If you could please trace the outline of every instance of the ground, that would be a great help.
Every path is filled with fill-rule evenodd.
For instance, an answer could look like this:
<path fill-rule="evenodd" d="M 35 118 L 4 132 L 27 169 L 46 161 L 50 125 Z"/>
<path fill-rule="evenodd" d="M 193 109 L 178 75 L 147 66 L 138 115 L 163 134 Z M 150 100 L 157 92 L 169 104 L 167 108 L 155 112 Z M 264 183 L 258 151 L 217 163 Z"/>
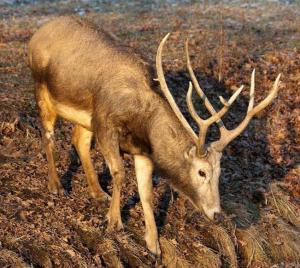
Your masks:
<path fill-rule="evenodd" d="M 138 197 L 131 156 L 125 156 L 126 175 L 122 195 L 122 215 L 125 231 L 107 234 L 105 215 L 109 206 L 89 197 L 84 173 L 70 142 L 72 124 L 59 120 L 55 133 L 58 171 L 69 194 L 62 197 L 51 195 L 47 189 L 47 162 L 41 148 L 41 126 L 34 98 L 33 83 L 27 63 L 27 44 L 34 32 L 44 23 L 59 15 L 72 14 L 88 17 L 124 42 L 144 52 L 152 62 L 159 42 L 166 33 L 171 32 L 164 55 L 164 62 L 168 83 L 178 103 L 187 117 L 185 99 L 189 77 L 187 73 L 184 52 L 184 41 L 189 38 L 192 65 L 203 88 L 216 107 L 220 107 L 218 95 L 228 96 L 242 84 L 246 86 L 245 91 L 224 119 L 228 127 L 234 127 L 243 119 L 247 105 L 251 69 L 256 68 L 256 103 L 265 97 L 278 73 L 282 73 L 279 95 L 271 106 L 253 120 L 244 133 L 227 147 L 222 158 L 221 191 L 222 206 L 227 216 L 225 221 L 219 225 L 208 223 L 183 196 L 171 190 L 164 178 L 154 176 L 154 204 L 163 255 L 162 267 L 300 267 L 300 232 L 299 211 L 300 181 L 299 177 L 300 93 L 300 6 L 298 1 L 208 1 L 106 1 L 72 0 L 56 1 L 20 0 L 5 0 L 0 2 L 0 228 L 0 267 L 150 267 L 159 266 L 158 260 L 147 251 L 143 238 L 144 226 L 142 208 Z M 92 153 L 101 184 L 107 192 L 111 193 L 111 178 L 100 153 L 94 145 Z M 217 128 L 212 128 L 207 141 L 218 139 Z M 202 115 L 208 115 L 200 101 L 197 108 Z"/>

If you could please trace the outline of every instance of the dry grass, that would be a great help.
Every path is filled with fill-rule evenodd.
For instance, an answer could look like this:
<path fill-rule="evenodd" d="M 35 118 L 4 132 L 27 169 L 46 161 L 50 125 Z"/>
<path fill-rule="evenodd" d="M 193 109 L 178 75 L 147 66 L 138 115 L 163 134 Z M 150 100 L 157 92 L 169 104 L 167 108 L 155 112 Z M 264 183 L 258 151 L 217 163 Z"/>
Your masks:
<path fill-rule="evenodd" d="M 293 225 L 299 228 L 300 228 L 300 218 L 295 205 L 290 202 L 290 198 L 281 188 L 279 184 L 273 183 L 271 186 L 270 192 L 267 197 L 267 201 L 269 205 L 273 207 L 276 211 L 278 215 Z"/>
<path fill-rule="evenodd" d="M 25 263 L 15 252 L 9 250 L 3 249 L 1 250 L 0 251 L 0 267 L 5 267 L 24 268 L 29 268 L 30 266 Z"/>
<path fill-rule="evenodd" d="M 198 244 L 197 248 L 193 250 L 194 257 L 195 263 L 199 263 L 197 267 L 210 268 L 221 267 L 221 258 L 220 254 L 215 253 L 214 251 L 207 247 L 201 244 Z"/>
<path fill-rule="evenodd" d="M 201 237 L 203 240 L 203 244 L 217 251 L 220 255 L 222 259 L 222 263 L 230 266 L 231 267 L 238 267 L 237 262 L 237 257 L 235 248 L 234 241 L 228 233 L 230 233 L 222 227 L 218 225 L 212 224 L 208 225 L 204 224 L 206 225 L 201 225 L 197 226 L 197 228 L 200 232 L 201 233 Z"/>
<path fill-rule="evenodd" d="M 103 236 L 98 229 L 89 227 L 78 223 L 74 221 L 72 224 L 76 232 L 80 237 L 84 244 L 90 251 L 100 255 L 102 258 L 104 263 L 109 267 L 113 267 L 122 268 L 123 265 L 118 255 L 118 251 L 116 245 L 114 241 Z"/>
<path fill-rule="evenodd" d="M 17 265 L 21 260 L 32 265 L 29 267 L 43 267 L 47 268 L 56 267 L 61 267 L 62 263 L 64 267 L 73 267 L 84 268 L 88 267 L 86 260 L 79 255 L 77 249 L 72 248 L 64 241 L 59 240 L 55 241 L 49 241 L 34 240 L 29 236 L 16 237 L 9 235 L 0 238 L 0 248 L 2 244 L 3 250 L 0 249 L 0 267 L 16 267 L 23 267 L 21 263 L 20 266 Z M 3 264 L 1 262 L 5 263 L 4 260 L 10 264 L 7 266 Z M 17 255 L 10 254 L 9 251 L 13 252 Z M 4 251 L 4 248 L 8 250 L 8 252 Z M 14 260 L 16 265 L 12 265 Z"/>
<path fill-rule="evenodd" d="M 266 238 L 262 232 L 259 232 L 257 228 L 253 226 L 249 227 L 251 228 L 245 229 L 237 229 L 236 232 L 237 239 L 239 248 L 239 252 L 242 257 L 241 265 L 244 267 L 270 267 L 270 261 L 267 256 L 265 249 L 267 243 Z"/>
<path fill-rule="evenodd" d="M 269 244 L 268 250 L 274 262 L 278 263 L 283 261 L 290 262 L 297 262 L 300 266 L 300 231 L 294 228 L 289 224 L 279 218 L 275 218 L 274 222 L 272 226 L 268 228 L 267 232 L 268 246 Z"/>
<path fill-rule="evenodd" d="M 235 249 L 235 247 L 231 238 L 228 234 L 225 229 L 220 226 L 214 225 L 212 225 L 209 229 L 209 231 L 212 235 L 215 241 L 215 242 L 218 246 L 219 251 L 222 255 L 227 263 L 232 267 L 237 267 L 237 257 Z"/>
<path fill-rule="evenodd" d="M 185 260 L 184 256 L 180 254 L 175 245 L 167 239 L 162 237 L 160 240 L 161 247 L 162 251 L 162 261 L 164 266 L 168 268 L 183 267 L 190 267 L 193 265 L 186 260 Z"/>
<path fill-rule="evenodd" d="M 252 211 L 248 209 L 247 208 L 246 206 L 240 203 L 235 202 L 230 200 L 224 200 L 222 206 L 228 215 L 233 218 L 238 228 L 239 227 L 244 228 L 252 224 L 250 223 L 253 222 L 255 215 L 253 215 Z"/>
<path fill-rule="evenodd" d="M 128 264 L 125 266 L 133 267 L 137 267 L 146 268 L 155 264 L 155 257 L 150 253 L 148 251 L 145 246 L 143 242 L 135 240 L 131 237 L 136 236 L 128 233 L 127 233 L 121 233 L 123 234 L 118 234 L 114 236 L 114 239 L 117 243 L 119 251 L 120 258 L 122 259 L 123 263 Z M 150 256 L 154 257 L 152 258 L 152 260 Z"/>
<path fill-rule="evenodd" d="M 266 210 L 261 214 L 261 218 L 258 224 L 250 226 L 252 227 L 242 229 L 240 228 L 236 230 L 236 234 L 238 241 L 239 253 L 242 257 L 242 261 L 241 263 L 242 267 L 270 267 L 271 264 L 277 264 L 282 262 L 287 263 L 299 263 L 300 259 L 300 233 L 298 228 L 288 223 L 282 218 Z"/>
<path fill-rule="evenodd" d="M 190 245 L 189 250 L 188 257 L 187 259 L 181 254 L 179 249 L 171 241 L 167 239 L 162 237 L 160 241 L 162 251 L 162 255 L 163 259 L 162 259 L 164 267 L 172 268 L 175 267 L 194 267 L 196 262 L 196 267 L 207 268 L 216 268 L 221 267 L 221 261 L 219 255 L 209 248 L 198 242 L 196 244 Z"/>
<path fill-rule="evenodd" d="M 99 245 L 99 249 L 101 253 L 101 257 L 106 265 L 109 267 L 123 268 L 123 266 L 120 260 L 116 254 L 116 248 L 113 241 L 108 239 L 107 238 L 104 242 Z"/>
<path fill-rule="evenodd" d="M 91 227 L 73 222 L 74 229 L 80 237 L 86 247 L 95 254 L 100 256 L 102 260 L 107 267 L 122 267 L 126 266 L 133 267 L 150 267 L 154 265 L 156 261 L 155 256 L 149 253 L 144 244 L 144 242 L 131 237 L 139 237 L 135 234 L 130 232 L 122 232 L 107 234 L 109 233 L 103 234 L 98 228 Z"/>
<path fill-rule="evenodd" d="M 241 267 L 269 267 L 273 264 L 277 264 L 282 262 L 289 263 L 298 263 L 300 259 L 300 246 L 299 217 L 295 205 L 291 203 L 288 193 L 277 183 L 272 183 L 269 192 L 266 196 L 267 207 L 261 208 L 257 221 L 253 221 L 254 217 L 253 212 L 247 205 L 236 204 L 230 201 L 224 201 L 224 207 L 228 214 L 233 215 L 235 221 L 238 227 L 236 231 L 236 235 L 238 244 L 238 252 L 241 257 Z"/>

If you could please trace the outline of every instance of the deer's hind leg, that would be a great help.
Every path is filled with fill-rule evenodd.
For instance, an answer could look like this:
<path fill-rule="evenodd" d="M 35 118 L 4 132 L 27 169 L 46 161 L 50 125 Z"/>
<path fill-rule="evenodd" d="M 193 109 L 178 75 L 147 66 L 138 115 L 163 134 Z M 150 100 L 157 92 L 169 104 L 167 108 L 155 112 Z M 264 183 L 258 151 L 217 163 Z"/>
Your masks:
<path fill-rule="evenodd" d="M 81 161 L 87 180 L 89 188 L 90 195 L 94 198 L 102 200 L 109 199 L 109 195 L 105 193 L 102 189 L 100 185 L 95 171 L 92 162 L 90 155 L 90 150 L 93 133 L 87 129 L 79 125 L 76 125 L 73 132 L 72 142 L 76 149 Z"/>
<path fill-rule="evenodd" d="M 53 105 L 51 102 L 48 90 L 46 85 L 40 83 L 36 85 L 36 99 L 38 106 L 43 128 L 43 147 L 46 153 L 48 164 L 48 188 L 51 193 L 56 194 L 63 194 L 64 190 L 58 177 L 55 165 L 54 152 L 54 127 L 57 116 Z"/>

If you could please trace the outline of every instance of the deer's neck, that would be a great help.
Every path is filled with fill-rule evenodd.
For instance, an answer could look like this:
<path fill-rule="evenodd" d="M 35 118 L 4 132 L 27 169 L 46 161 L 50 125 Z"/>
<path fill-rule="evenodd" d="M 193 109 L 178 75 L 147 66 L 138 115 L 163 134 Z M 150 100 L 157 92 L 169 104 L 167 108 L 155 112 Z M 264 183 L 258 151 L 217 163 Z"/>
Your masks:
<path fill-rule="evenodd" d="M 148 136 L 151 148 L 151 156 L 156 166 L 161 172 L 172 180 L 173 179 L 183 177 L 187 169 L 187 162 L 184 157 L 184 152 L 190 148 L 192 144 L 192 140 L 186 132 L 166 102 L 162 100 L 162 102 L 155 111 L 152 116 L 148 132 Z"/>

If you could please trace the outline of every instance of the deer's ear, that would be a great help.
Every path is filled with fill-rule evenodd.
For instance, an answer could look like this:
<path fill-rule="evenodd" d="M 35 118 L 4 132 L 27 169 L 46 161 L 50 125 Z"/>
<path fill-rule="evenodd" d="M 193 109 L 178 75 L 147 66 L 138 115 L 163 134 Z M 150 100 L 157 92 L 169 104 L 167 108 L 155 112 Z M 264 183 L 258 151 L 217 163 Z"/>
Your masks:
<path fill-rule="evenodd" d="M 184 156 L 186 160 L 191 160 L 196 157 L 197 150 L 196 146 L 192 146 L 191 148 L 186 151 L 185 150 Z"/>

